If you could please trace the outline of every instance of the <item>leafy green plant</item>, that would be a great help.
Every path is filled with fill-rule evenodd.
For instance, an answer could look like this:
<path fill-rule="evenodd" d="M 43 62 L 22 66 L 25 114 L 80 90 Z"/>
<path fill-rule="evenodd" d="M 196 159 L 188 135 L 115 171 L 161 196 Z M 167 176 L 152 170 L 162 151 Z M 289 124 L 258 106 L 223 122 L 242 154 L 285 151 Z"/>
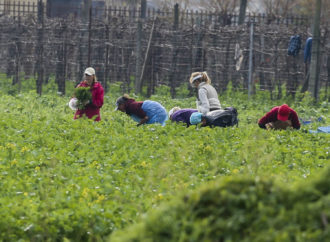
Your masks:
<path fill-rule="evenodd" d="M 78 109 L 84 109 L 86 103 L 90 102 L 92 98 L 92 95 L 90 87 L 77 87 L 74 91 L 74 95 L 78 100 Z"/>
<path fill-rule="evenodd" d="M 73 120 L 73 112 L 66 104 L 68 98 L 51 93 L 40 96 L 36 94 L 34 90 L 21 92 L 15 96 L 8 95 L 5 89 L 0 89 L 2 101 L 0 105 L 0 179 L 0 241 L 36 241 L 49 240 L 98 241 L 106 240 L 113 231 L 123 229 L 139 221 L 142 215 L 158 208 L 169 201 L 177 202 L 176 197 L 195 191 L 209 182 L 216 181 L 222 183 L 222 179 L 232 179 L 235 184 L 243 177 L 248 176 L 254 181 L 266 177 L 284 183 L 302 183 L 311 181 L 310 176 L 319 174 L 327 165 L 330 158 L 329 141 L 327 134 L 311 134 L 300 131 L 268 131 L 260 129 L 255 122 L 273 106 L 286 102 L 286 100 L 271 101 L 258 94 L 251 100 L 242 92 L 219 96 L 223 106 L 235 106 L 238 110 L 240 122 L 239 127 L 213 129 L 188 127 L 168 121 L 165 127 L 154 125 L 145 125 L 137 128 L 129 117 L 123 113 L 114 111 L 116 98 L 121 94 L 115 93 L 116 88 L 109 87 L 113 92 L 105 96 L 105 104 L 101 109 L 102 122 L 96 122 L 86 119 Z M 324 124 L 329 123 L 328 103 L 315 104 L 292 101 L 291 105 L 299 112 L 307 110 L 303 115 L 317 117 L 324 116 Z M 195 98 L 173 99 L 161 95 L 149 97 L 163 104 L 167 110 L 175 106 L 186 108 L 195 107 Z M 319 209 L 315 204 L 309 204 L 311 209 Z M 305 236 L 312 236 L 314 231 L 307 231 Z M 302 219 L 309 214 L 301 210 Z M 314 130 L 318 123 L 314 123 L 309 126 Z M 253 190 L 256 187 L 243 185 Z M 135 99 L 144 100 L 142 96 Z"/>
<path fill-rule="evenodd" d="M 195 191 L 174 199 L 169 203 L 165 204 L 158 209 L 149 213 L 141 222 L 122 231 L 115 232 L 109 241 L 198 241 L 326 241 L 330 234 L 330 227 L 327 221 L 330 214 L 330 193 L 328 188 L 330 184 L 330 166 L 321 176 L 308 182 L 304 182 L 298 185 L 289 186 L 279 183 L 275 183 L 274 179 L 242 176 L 222 178 L 210 183 Z"/>

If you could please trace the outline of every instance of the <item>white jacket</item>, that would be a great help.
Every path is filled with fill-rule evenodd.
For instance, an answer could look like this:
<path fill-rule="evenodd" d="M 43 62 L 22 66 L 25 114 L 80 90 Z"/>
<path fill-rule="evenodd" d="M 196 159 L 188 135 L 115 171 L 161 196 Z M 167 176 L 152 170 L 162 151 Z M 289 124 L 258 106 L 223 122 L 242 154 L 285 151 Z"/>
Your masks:
<path fill-rule="evenodd" d="M 197 107 L 198 111 L 205 115 L 207 113 L 211 110 L 209 109 L 221 109 L 221 106 L 220 101 L 219 101 L 217 92 L 213 86 L 204 82 L 203 82 L 199 84 L 198 89 L 198 96 Z"/>

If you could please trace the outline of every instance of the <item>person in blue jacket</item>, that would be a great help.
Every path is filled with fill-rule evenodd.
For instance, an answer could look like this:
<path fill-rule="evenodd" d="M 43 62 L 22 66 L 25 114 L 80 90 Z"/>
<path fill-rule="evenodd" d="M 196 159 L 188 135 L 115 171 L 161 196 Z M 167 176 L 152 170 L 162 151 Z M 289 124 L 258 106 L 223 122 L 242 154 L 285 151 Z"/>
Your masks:
<path fill-rule="evenodd" d="M 301 92 L 304 92 L 308 90 L 309 80 L 310 74 L 309 72 L 311 59 L 312 43 L 312 37 L 308 37 L 310 38 L 307 38 L 304 49 L 304 54 L 305 72 L 305 78 L 304 83 L 302 87 Z"/>
<path fill-rule="evenodd" d="M 144 101 L 136 101 L 132 98 L 131 98 L 126 94 L 117 99 L 116 104 L 116 110 L 121 110 L 119 111 L 124 112 L 131 117 L 134 121 L 138 122 L 137 126 L 144 124 L 148 124 L 159 123 L 163 126 L 165 126 L 165 122 L 168 118 L 167 113 L 164 107 L 160 103 L 153 101 L 148 100 Z"/>
<path fill-rule="evenodd" d="M 311 59 L 311 55 L 312 43 L 312 37 L 308 37 L 310 38 L 307 38 L 304 50 L 304 63 L 310 63 Z"/>

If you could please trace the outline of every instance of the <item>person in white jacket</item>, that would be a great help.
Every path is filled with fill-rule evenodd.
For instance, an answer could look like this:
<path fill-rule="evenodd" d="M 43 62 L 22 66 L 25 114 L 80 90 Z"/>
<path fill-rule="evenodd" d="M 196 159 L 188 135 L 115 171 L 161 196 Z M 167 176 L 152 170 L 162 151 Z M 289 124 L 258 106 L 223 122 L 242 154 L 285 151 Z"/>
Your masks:
<path fill-rule="evenodd" d="M 198 89 L 198 94 L 197 107 L 198 111 L 204 115 L 211 111 L 217 110 L 221 109 L 221 105 L 218 96 L 217 92 L 213 86 L 211 85 L 211 81 L 206 72 L 194 72 L 193 74 L 192 72 L 190 79 L 191 86 Z"/>

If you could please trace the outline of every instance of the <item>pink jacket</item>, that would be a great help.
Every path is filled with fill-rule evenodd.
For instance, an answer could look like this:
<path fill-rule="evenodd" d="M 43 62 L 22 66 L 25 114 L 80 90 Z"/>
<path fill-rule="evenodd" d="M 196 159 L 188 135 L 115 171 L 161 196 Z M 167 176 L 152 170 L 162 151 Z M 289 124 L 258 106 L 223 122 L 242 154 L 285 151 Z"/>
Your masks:
<path fill-rule="evenodd" d="M 277 116 L 279 108 L 279 106 L 277 106 L 273 108 L 258 121 L 258 124 L 260 128 L 266 128 L 266 124 L 270 122 L 274 122 L 277 121 Z M 291 107 L 290 110 L 290 114 L 288 119 L 291 120 L 293 128 L 298 129 L 300 129 L 300 124 L 298 116 L 296 112 Z"/>

